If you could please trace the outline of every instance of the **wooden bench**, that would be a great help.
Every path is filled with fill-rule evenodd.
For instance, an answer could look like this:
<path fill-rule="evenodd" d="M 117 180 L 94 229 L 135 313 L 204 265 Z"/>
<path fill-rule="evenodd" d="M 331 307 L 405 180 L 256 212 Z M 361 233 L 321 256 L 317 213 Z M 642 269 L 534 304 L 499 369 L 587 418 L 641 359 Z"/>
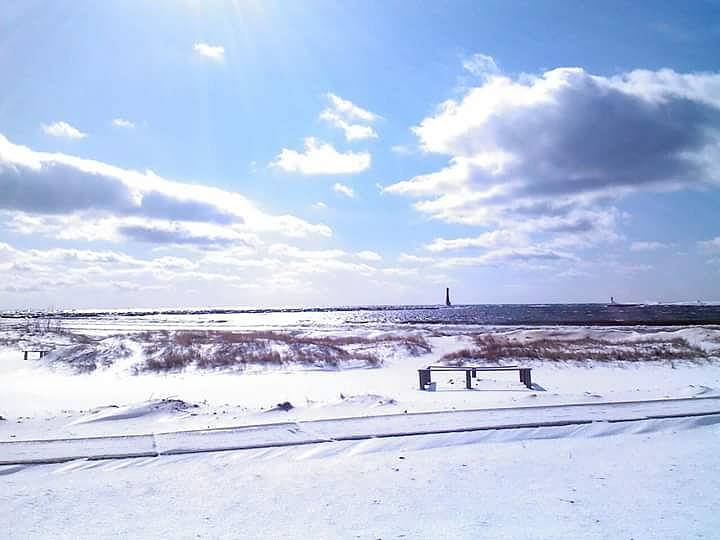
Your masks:
<path fill-rule="evenodd" d="M 50 350 L 25 350 L 23 351 L 24 355 L 24 360 L 27 361 L 29 353 L 37 353 L 39 354 L 39 358 L 43 358 L 44 356 L 50 352 Z"/>
<path fill-rule="evenodd" d="M 477 372 L 489 372 L 496 371 L 500 372 L 509 371 L 518 371 L 520 382 L 524 384 L 527 388 L 532 388 L 531 373 L 531 368 L 515 366 L 432 366 L 422 369 L 418 369 L 420 390 L 426 390 L 426 385 L 431 384 L 431 372 L 465 372 L 466 380 L 466 389 L 472 389 L 472 378 L 477 378 Z"/>

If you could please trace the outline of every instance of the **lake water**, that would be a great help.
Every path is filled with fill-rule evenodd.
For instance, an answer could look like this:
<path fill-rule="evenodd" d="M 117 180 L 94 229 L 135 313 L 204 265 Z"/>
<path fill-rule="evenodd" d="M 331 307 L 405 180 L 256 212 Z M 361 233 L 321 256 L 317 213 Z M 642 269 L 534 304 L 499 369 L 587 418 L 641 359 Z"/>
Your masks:
<path fill-rule="evenodd" d="M 541 305 L 521 304 L 502 304 L 446 306 L 380 306 L 257 310 L 225 309 L 76 311 L 56 313 L 51 316 L 62 319 L 63 326 L 106 326 L 131 328 L 152 327 L 226 327 L 337 326 L 349 324 L 423 324 L 526 325 L 664 325 L 720 324 L 720 304 L 545 304 Z M 5 312 L 0 321 L 18 323 L 26 314 Z"/>

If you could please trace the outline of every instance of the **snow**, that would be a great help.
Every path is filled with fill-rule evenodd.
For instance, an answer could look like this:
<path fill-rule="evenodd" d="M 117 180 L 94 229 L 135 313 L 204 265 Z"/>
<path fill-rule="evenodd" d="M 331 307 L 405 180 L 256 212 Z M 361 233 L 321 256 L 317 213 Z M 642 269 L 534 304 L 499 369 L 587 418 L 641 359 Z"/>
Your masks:
<path fill-rule="evenodd" d="M 161 455 L 301 445 L 329 442 L 382 439 L 427 435 L 475 433 L 471 441 L 513 440 L 575 436 L 601 436 L 611 434 L 654 431 L 652 421 L 680 417 L 690 426 L 720 424 L 720 396 L 703 398 L 622 402 L 614 403 L 519 407 L 388 415 L 265 424 L 202 430 L 163 432 L 141 435 L 120 435 L 86 438 L 0 442 L 0 464 L 9 465 L 66 461 L 79 458 L 97 459 L 112 457 Z M 182 409 L 182 404 L 167 401 L 114 411 L 110 415 L 106 409 L 83 421 L 96 421 L 100 419 L 134 417 L 151 413 L 162 408 L 174 407 Z M 568 430 L 547 428 L 568 427 Z M 457 438 L 450 438 L 457 445 Z"/>
<path fill-rule="evenodd" d="M 0 516 L 6 538 L 244 538 L 248 539 L 423 538 L 603 538 L 714 538 L 720 523 L 720 463 L 716 457 L 720 425 L 682 425 L 682 420 L 668 420 L 655 430 L 602 437 L 573 437 L 495 441 L 465 441 L 461 444 L 440 444 L 425 437 L 322 444 L 309 446 L 136 459 L 99 461 L 0 469 Z"/>
<path fill-rule="evenodd" d="M 64 364 L 60 349 L 41 360 L 22 360 L 22 344 L 71 345 L 68 334 L 23 334 L 21 328 L 0 329 L 0 462 L 77 459 L 61 464 L 0 466 L 0 517 L 7 538 L 171 537 L 176 538 L 713 538 L 720 523 L 720 465 L 716 459 L 720 402 L 720 327 L 498 327 L 397 325 L 324 325 L 322 312 L 299 322 L 296 314 L 261 315 L 249 326 L 242 317 L 161 315 L 152 319 L 73 320 L 73 330 L 101 340 L 98 356 L 83 356 L 91 349 L 75 349 L 82 360 L 102 360 L 91 373 L 79 373 Z M 134 367 L 144 360 L 144 347 L 133 335 L 144 329 L 195 328 L 290 331 L 309 337 L 376 337 L 387 333 L 421 335 L 431 343 L 433 352 L 417 356 L 390 344 L 358 346 L 359 351 L 377 354 L 384 362 L 377 369 L 349 361 L 342 368 L 289 365 L 233 371 L 189 369 L 175 373 L 138 372 Z M 443 355 L 471 346 L 470 336 L 481 331 L 513 339 L 589 339 L 642 345 L 644 340 L 682 338 L 708 356 L 667 361 L 617 362 L 517 361 L 533 368 L 533 390 L 521 384 L 516 373 L 483 373 L 469 392 L 462 373 L 437 373 L 437 392 L 418 391 L 417 369 L 438 362 Z M 286 401 L 294 406 L 288 412 L 276 406 Z"/>
<path fill-rule="evenodd" d="M 81 375 L 46 359 L 23 361 L 21 350 L 0 347 L 0 376 L 4 384 L 0 399 L 0 414 L 9 420 L 0 422 L 0 440 L 143 433 L 352 416 L 478 408 L 720 395 L 720 363 L 716 362 L 547 362 L 521 362 L 532 367 L 536 390 L 525 389 L 514 372 L 482 374 L 473 391 L 466 391 L 462 373 L 436 374 L 438 392 L 418 392 L 417 369 L 436 362 L 445 354 L 468 346 L 467 333 L 479 330 L 465 328 L 448 335 L 422 329 L 433 348 L 432 353 L 411 357 L 402 349 L 382 349 L 383 366 L 376 369 L 321 369 L 298 366 L 257 369 L 242 373 L 192 369 L 170 374 L 134 373 L 133 368 L 143 353 L 139 343 L 117 336 L 105 339 L 102 351 L 128 343 L 129 355 L 122 355 L 112 364 Z M 666 329 L 632 328 L 504 328 L 494 330 L 502 335 L 511 334 L 517 339 L 563 336 L 573 338 L 591 337 L 619 342 L 661 337 L 682 337 L 716 353 L 720 346 L 720 328 L 708 327 Z M 313 328 L 314 335 L 346 335 L 353 333 L 372 337 L 388 330 L 365 326 L 359 329 Z M 166 399 L 182 400 L 190 406 L 184 409 L 164 408 L 141 409 L 146 403 Z M 278 403 L 289 402 L 295 407 L 289 411 L 271 411 Z M 105 330 L 106 335 L 118 329 L 111 326 Z M 140 410 L 132 414 L 120 414 L 127 410 Z M 104 407 L 105 413 L 93 412 Z"/>

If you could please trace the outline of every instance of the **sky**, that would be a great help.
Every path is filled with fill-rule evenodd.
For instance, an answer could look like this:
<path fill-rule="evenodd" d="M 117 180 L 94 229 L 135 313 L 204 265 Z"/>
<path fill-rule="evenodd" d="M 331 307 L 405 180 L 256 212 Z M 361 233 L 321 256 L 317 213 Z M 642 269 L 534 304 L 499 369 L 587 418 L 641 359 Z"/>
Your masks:
<path fill-rule="evenodd" d="M 448 286 L 456 303 L 538 303 L 567 302 L 720 300 L 720 3 L 716 0 L 678 2 L 464 1 L 123 0 L 6 0 L 0 4 L 0 308 L 263 307 L 441 303 Z"/>

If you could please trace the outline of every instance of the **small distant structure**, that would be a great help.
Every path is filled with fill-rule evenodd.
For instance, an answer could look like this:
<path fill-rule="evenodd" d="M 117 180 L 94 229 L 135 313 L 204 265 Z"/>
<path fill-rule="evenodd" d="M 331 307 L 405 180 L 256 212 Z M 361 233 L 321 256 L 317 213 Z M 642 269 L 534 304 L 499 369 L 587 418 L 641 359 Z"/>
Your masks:
<path fill-rule="evenodd" d="M 452 306 L 450 299 L 450 295 L 449 288 L 446 288 L 446 294 L 445 305 L 448 307 Z"/>
<path fill-rule="evenodd" d="M 23 352 L 24 356 L 24 360 L 27 361 L 29 358 L 29 354 L 34 353 L 35 353 L 39 354 L 39 358 L 41 359 L 45 356 L 51 351 L 47 349 L 33 349 L 31 350 L 24 350 Z"/>
<path fill-rule="evenodd" d="M 613 296 L 611 296 L 610 300 L 610 304 L 612 305 L 616 304 L 616 303 Z"/>

